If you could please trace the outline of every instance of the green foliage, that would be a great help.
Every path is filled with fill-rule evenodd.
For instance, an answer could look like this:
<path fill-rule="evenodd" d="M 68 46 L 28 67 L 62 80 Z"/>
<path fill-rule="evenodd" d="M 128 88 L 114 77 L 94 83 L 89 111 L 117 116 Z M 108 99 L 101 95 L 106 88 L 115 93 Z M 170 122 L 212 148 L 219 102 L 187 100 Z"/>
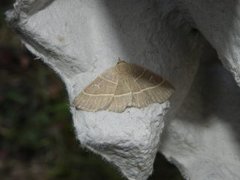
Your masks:
<path fill-rule="evenodd" d="M 5 167 L 0 170 L 1 179 L 7 176 L 12 178 L 20 163 L 25 168 L 23 177 L 37 178 L 38 174 L 34 174 L 33 170 L 29 167 L 36 163 L 38 164 L 39 171 L 43 171 L 43 177 L 50 179 L 81 179 L 85 180 L 102 179 L 121 179 L 119 174 L 107 163 L 102 161 L 102 159 L 80 148 L 79 143 L 75 138 L 71 117 L 68 106 L 67 96 L 62 84 L 52 71 L 45 66 L 38 62 L 34 62 L 28 70 L 21 71 L 17 73 L 1 70 L 2 75 L 0 79 L 3 86 L 1 86 L 0 114 L 0 148 L 1 152 L 5 157 L 2 158 Z"/>

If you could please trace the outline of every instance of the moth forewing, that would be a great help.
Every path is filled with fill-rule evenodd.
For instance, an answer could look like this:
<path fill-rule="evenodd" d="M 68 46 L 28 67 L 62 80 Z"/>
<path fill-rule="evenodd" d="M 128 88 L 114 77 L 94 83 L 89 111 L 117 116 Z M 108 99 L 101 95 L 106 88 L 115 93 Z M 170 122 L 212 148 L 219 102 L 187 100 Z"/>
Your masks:
<path fill-rule="evenodd" d="M 130 64 L 124 61 L 120 61 L 113 67 L 108 69 L 100 75 L 81 92 L 74 100 L 74 106 L 80 110 L 93 112 L 103 110 L 111 111 L 116 112 L 123 112 L 126 108 L 131 107 L 143 108 L 153 103 L 162 103 L 166 101 L 173 94 L 174 90 L 173 86 L 167 81 L 157 74 L 138 65 L 134 64 Z"/>

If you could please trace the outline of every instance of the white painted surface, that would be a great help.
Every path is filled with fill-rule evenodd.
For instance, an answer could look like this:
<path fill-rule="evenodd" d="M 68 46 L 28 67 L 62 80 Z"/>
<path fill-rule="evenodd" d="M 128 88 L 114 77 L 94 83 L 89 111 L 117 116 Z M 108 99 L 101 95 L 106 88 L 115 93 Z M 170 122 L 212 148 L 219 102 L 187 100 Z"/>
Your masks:
<path fill-rule="evenodd" d="M 201 78 L 207 71 L 200 70 L 212 65 L 203 66 L 198 72 L 197 77 L 192 85 L 200 61 L 206 61 L 216 58 L 211 48 L 198 33 L 192 30 L 193 27 L 201 31 L 206 38 L 217 51 L 221 59 L 234 74 L 237 81 L 239 70 L 238 47 L 238 16 L 230 10 L 227 1 L 200 0 L 196 1 L 183 0 L 179 1 L 155 0 L 148 1 L 142 0 L 122 0 L 118 1 L 104 0 L 30 0 L 17 0 L 14 11 L 8 12 L 8 20 L 21 36 L 26 46 L 58 73 L 65 83 L 69 95 L 70 105 L 75 95 L 100 73 L 116 63 L 119 57 L 129 62 L 143 65 L 161 75 L 172 83 L 177 90 L 169 102 L 162 104 L 155 104 L 143 109 L 130 108 L 122 113 L 101 112 L 93 113 L 78 111 L 71 107 L 76 134 L 82 145 L 101 155 L 109 161 L 118 166 L 122 173 L 129 179 L 145 180 L 151 174 L 153 162 L 158 148 L 171 161 L 177 165 L 186 179 L 213 180 L 226 179 L 231 180 L 240 179 L 238 170 L 240 166 L 238 132 L 239 122 L 239 115 L 237 111 L 239 107 L 239 91 L 229 75 L 223 69 L 210 71 L 215 79 Z M 205 86 L 208 81 L 211 88 L 203 89 L 214 97 L 207 100 L 200 90 Z M 225 26 L 230 19 L 234 26 Z M 237 8 L 238 1 L 230 1 L 232 6 L 235 2 Z M 227 92 L 218 90 L 227 88 Z M 217 83 L 221 78 L 226 80 Z M 224 15 L 220 15 L 222 10 L 224 10 Z M 224 3 L 228 8 L 224 9 Z M 216 107 L 220 110 L 211 109 Z M 204 116 L 207 112 L 208 116 Z"/>

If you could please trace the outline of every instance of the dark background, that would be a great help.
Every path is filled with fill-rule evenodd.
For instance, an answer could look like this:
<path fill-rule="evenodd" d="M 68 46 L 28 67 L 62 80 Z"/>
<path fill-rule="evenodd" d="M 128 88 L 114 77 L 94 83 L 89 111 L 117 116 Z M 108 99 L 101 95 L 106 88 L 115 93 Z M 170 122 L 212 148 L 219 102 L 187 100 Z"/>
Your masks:
<path fill-rule="evenodd" d="M 9 0 L 0 0 L 0 179 L 3 180 L 40 180 L 51 179 L 82 180 L 119 180 L 124 179 L 120 173 L 111 165 L 98 156 L 86 150 L 81 148 L 79 143 L 75 136 L 70 113 L 68 107 L 67 95 L 63 84 L 56 74 L 40 61 L 35 59 L 21 44 L 20 40 L 4 21 L 4 12 L 12 6 L 13 1 Z M 181 176 L 174 166 L 170 164 L 159 154 L 154 165 L 154 175 L 148 179 L 155 180 L 182 180 Z"/>

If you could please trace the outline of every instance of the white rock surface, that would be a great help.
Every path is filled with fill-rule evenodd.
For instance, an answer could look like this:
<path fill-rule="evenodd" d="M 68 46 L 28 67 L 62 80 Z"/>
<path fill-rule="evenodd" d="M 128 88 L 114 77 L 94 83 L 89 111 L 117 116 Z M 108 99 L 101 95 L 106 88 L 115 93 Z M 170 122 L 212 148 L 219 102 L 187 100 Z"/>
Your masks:
<path fill-rule="evenodd" d="M 94 113 L 78 111 L 71 107 L 76 134 L 82 145 L 99 154 L 109 161 L 118 166 L 121 172 L 129 179 L 144 180 L 152 173 L 152 166 L 157 150 L 161 151 L 169 160 L 177 165 L 186 179 L 203 180 L 240 179 L 238 170 L 240 166 L 238 131 L 240 117 L 238 112 L 240 96 L 239 91 L 231 77 L 223 68 L 214 66 L 210 64 L 200 66 L 198 71 L 199 62 L 206 61 L 217 58 L 213 50 L 199 33 L 193 29 L 198 29 L 216 50 L 220 58 L 234 75 L 235 79 L 239 82 L 238 36 L 239 32 L 237 11 L 231 11 L 231 6 L 237 10 L 238 1 L 229 1 L 198 0 L 194 1 L 186 0 L 149 0 L 121 0 L 117 1 L 105 0 L 16 0 L 15 9 L 7 13 L 7 19 L 21 37 L 25 45 L 60 75 L 66 85 L 69 96 L 70 105 L 75 96 L 100 73 L 117 62 L 118 57 L 132 63 L 141 64 L 166 78 L 174 85 L 176 92 L 169 102 L 151 105 L 143 109 L 130 108 L 123 113 L 101 112 Z M 209 77 L 202 77 L 209 71 Z M 231 26 L 228 24 L 231 19 Z"/>
<path fill-rule="evenodd" d="M 95 152 L 101 155 L 109 161 L 118 166 L 125 176 L 129 179 L 146 179 L 152 172 L 152 167 L 158 148 L 160 135 L 164 126 L 163 118 L 165 114 L 168 104 L 166 103 L 161 105 L 155 104 L 149 107 L 142 109 L 131 108 L 126 110 L 124 113 L 100 112 L 94 113 L 73 111 L 73 117 L 77 135 L 83 145 Z"/>
<path fill-rule="evenodd" d="M 219 1 L 211 0 L 195 0 L 197 1 L 189 0 L 180 0 L 191 15 L 197 29 L 199 29 L 215 49 L 217 52 L 220 59 L 225 66 L 233 75 L 239 86 L 240 86 L 240 60 L 239 62 L 240 54 L 239 48 L 240 46 L 240 40 L 239 42 L 240 34 L 240 0 L 223 0 Z"/>
<path fill-rule="evenodd" d="M 177 113 L 175 118 L 170 120 L 164 130 L 164 132 L 161 137 L 160 151 L 172 162 L 177 165 L 182 173 L 187 179 L 202 180 L 236 180 L 240 179 L 240 133 L 240 113 L 239 109 L 240 105 L 240 90 L 230 73 L 225 70 L 220 64 L 202 63 L 190 92 L 184 103 Z"/>

